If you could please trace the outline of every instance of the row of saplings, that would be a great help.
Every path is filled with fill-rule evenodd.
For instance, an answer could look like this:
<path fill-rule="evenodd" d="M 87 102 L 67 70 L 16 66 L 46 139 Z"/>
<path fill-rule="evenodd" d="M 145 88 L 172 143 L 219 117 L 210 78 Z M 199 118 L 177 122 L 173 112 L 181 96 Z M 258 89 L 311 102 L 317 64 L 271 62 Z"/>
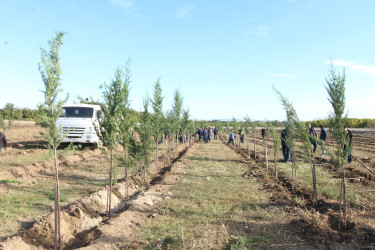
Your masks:
<path fill-rule="evenodd" d="M 114 79 L 110 83 L 101 85 L 103 101 L 101 104 L 104 116 L 96 130 L 105 146 L 102 150 L 108 155 L 109 162 L 108 183 L 106 210 L 107 217 L 111 217 L 111 203 L 112 185 L 114 181 L 114 169 L 119 161 L 125 168 L 125 181 L 126 195 L 128 199 L 128 167 L 138 165 L 143 185 L 146 181 L 146 173 L 151 161 L 151 156 L 155 149 L 155 173 L 158 174 L 158 155 L 160 139 L 165 135 L 168 143 L 168 165 L 171 165 L 171 153 L 178 152 L 178 137 L 186 135 L 184 142 L 190 146 L 192 136 L 195 130 L 195 123 L 189 120 L 189 110 L 183 108 L 183 99 L 179 91 L 175 91 L 172 107 L 167 113 L 163 112 L 163 97 L 159 79 L 154 86 L 153 97 L 144 100 L 144 111 L 138 117 L 130 109 L 129 91 L 130 87 L 130 60 L 125 67 L 116 70 Z M 59 100 L 59 95 L 62 91 L 60 76 L 61 72 L 60 65 L 59 50 L 62 44 L 62 39 L 66 33 L 57 31 L 56 37 L 49 41 L 50 50 L 41 49 L 41 61 L 39 69 L 45 88 L 45 101 L 38 106 L 38 112 L 37 123 L 46 129 L 42 135 L 48 143 L 48 147 L 54 160 L 55 178 L 55 249 L 62 249 L 60 226 L 60 201 L 59 180 L 58 147 L 61 142 L 61 131 L 56 125 L 56 121 L 60 114 L 63 106 L 67 99 Z M 116 153 L 119 146 L 123 149 L 120 157 Z M 152 112 L 149 111 L 151 106 Z"/>
<path fill-rule="evenodd" d="M 332 65 L 326 80 L 327 84 L 326 88 L 329 96 L 329 100 L 334 110 L 329 114 L 330 122 L 330 133 L 333 137 L 336 143 L 328 152 L 331 158 L 331 162 L 337 170 L 341 172 L 340 196 L 338 226 L 338 230 L 347 228 L 347 206 L 346 191 L 345 168 L 349 154 L 351 154 L 352 146 L 351 139 L 344 130 L 345 122 L 347 118 L 344 114 L 345 108 L 345 87 L 345 75 L 336 72 Z M 265 134 L 263 131 L 262 135 L 269 135 L 273 143 L 274 159 L 274 172 L 276 180 L 278 175 L 277 162 L 277 156 L 279 152 L 281 142 L 285 143 L 286 147 L 290 149 L 290 156 L 292 164 L 292 184 L 296 175 L 296 155 L 297 149 L 303 158 L 311 164 L 311 168 L 313 187 L 313 203 L 314 207 L 318 207 L 316 172 L 316 165 L 312 143 L 320 144 L 325 143 L 319 140 L 314 136 L 310 134 L 306 124 L 299 119 L 295 110 L 290 102 L 274 87 L 275 91 L 279 97 L 287 116 L 287 122 L 285 130 L 286 137 L 281 138 L 279 133 L 271 123 L 266 123 L 267 129 Z M 248 119 L 245 119 L 245 133 L 249 132 L 253 135 L 254 143 L 254 159 L 256 159 L 256 131 L 253 127 L 249 126 Z M 266 141 L 267 137 L 263 137 L 265 152 L 266 167 L 268 171 L 267 145 Z M 353 156 L 360 164 L 374 175 L 374 171 L 359 160 Z M 233 128 L 239 127 L 234 118 L 232 124 Z M 240 148 L 241 140 L 238 140 L 237 148 Z M 249 143 L 247 149 L 250 158 Z"/>

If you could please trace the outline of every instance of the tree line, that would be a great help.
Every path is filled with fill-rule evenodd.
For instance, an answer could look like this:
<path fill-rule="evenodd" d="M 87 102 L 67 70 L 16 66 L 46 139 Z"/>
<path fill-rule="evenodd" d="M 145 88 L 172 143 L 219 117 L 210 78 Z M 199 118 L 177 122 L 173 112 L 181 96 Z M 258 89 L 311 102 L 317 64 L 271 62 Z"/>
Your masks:
<path fill-rule="evenodd" d="M 6 103 L 3 108 L 0 108 L 0 121 L 9 120 L 14 121 L 18 120 L 29 121 L 36 121 L 37 117 L 37 113 L 38 109 L 17 107 L 14 103 Z M 347 118 L 347 126 L 350 128 L 375 128 L 375 119 L 367 118 Z M 286 121 L 281 121 L 276 120 L 272 121 L 254 121 L 257 127 L 265 127 L 269 124 L 275 127 L 282 127 L 286 125 Z M 314 127 L 319 127 L 319 125 L 323 125 L 325 127 L 329 127 L 329 119 L 319 119 L 315 120 L 305 121 L 305 125 L 309 123 Z M 130 112 L 139 120 L 143 113 L 130 108 Z M 226 123 L 225 121 L 215 120 L 205 120 L 204 122 L 211 125 L 221 123 Z M 246 121 L 238 121 L 239 126 L 245 126 Z M 95 101 L 91 101 L 88 103 L 95 104 L 100 104 L 100 102 Z M 78 98 L 78 101 L 84 101 L 84 98 Z"/>

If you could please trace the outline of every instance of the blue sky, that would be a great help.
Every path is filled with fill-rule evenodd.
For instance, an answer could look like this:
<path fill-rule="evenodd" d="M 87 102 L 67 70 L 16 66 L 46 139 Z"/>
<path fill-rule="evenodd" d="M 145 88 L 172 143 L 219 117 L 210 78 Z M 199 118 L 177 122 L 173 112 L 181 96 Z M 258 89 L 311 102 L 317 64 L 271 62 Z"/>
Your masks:
<path fill-rule="evenodd" d="M 273 89 L 272 84 L 292 102 L 300 118 L 304 120 L 326 118 L 331 109 L 327 97 L 325 84 L 330 58 L 339 71 L 346 70 L 346 101 L 349 117 L 364 118 L 375 118 L 375 27 L 375 1 L 369 0 L 348 1 L 344 0 L 327 0 L 323 1 L 305 0 L 237 0 L 233 1 L 209 0 L 202 1 L 158 0 L 71 0 L 60 1 L 42 0 L 18 0 L 10 1 L 0 0 L 0 108 L 10 102 L 19 107 L 34 107 L 43 101 L 43 84 L 37 67 L 40 60 L 40 46 L 48 50 L 48 41 L 59 31 L 67 32 L 61 49 L 62 89 L 70 94 L 70 103 L 78 96 L 101 99 L 100 85 L 111 81 L 117 68 L 123 66 L 131 57 L 131 107 L 141 111 L 143 99 L 152 94 L 154 82 L 160 77 L 164 98 L 164 108 L 169 110 L 175 89 L 182 93 L 185 107 L 190 109 L 192 119 L 221 119 L 242 118 L 246 115 L 255 120 L 285 120 L 285 114 Z"/>

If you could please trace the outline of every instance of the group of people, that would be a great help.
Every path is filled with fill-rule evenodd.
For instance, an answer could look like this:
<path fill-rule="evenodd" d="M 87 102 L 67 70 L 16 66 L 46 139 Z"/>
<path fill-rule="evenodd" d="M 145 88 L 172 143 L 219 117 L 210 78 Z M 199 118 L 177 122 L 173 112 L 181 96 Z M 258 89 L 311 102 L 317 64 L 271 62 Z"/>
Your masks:
<path fill-rule="evenodd" d="M 233 143 L 233 146 L 236 146 L 236 138 L 237 138 L 235 133 L 232 131 L 229 136 L 229 141 L 228 139 L 227 145 L 230 145 L 228 144 Z M 245 130 L 244 128 L 240 128 L 238 131 L 238 136 L 239 134 L 241 143 L 244 143 L 245 139 Z"/>
<path fill-rule="evenodd" d="M 323 126 L 324 125 L 320 125 L 320 133 L 319 138 L 317 133 L 310 123 L 308 127 L 310 137 L 310 141 L 312 145 L 314 154 L 316 152 L 318 144 L 318 139 L 320 140 L 320 144 L 322 149 L 322 156 L 326 155 L 325 143 L 327 139 L 327 133 Z M 286 128 L 281 131 L 281 136 L 282 152 L 285 162 L 288 162 L 290 159 L 290 154 L 291 150 L 287 142 L 288 132 Z M 348 143 L 344 145 L 343 151 L 344 150 L 349 146 L 348 157 L 348 163 L 352 162 L 352 151 L 351 147 L 352 141 L 352 134 L 350 130 L 344 125 L 344 130 L 345 130 Z M 227 144 L 228 146 L 231 142 L 236 147 L 236 139 L 237 137 L 233 130 L 229 135 L 229 138 Z M 239 134 L 241 142 L 242 143 L 244 142 L 245 130 L 240 128 L 238 135 Z M 261 130 L 261 135 L 264 141 L 266 137 L 266 130 L 263 126 Z"/>
<path fill-rule="evenodd" d="M 282 129 L 281 134 L 282 150 L 285 162 L 288 162 L 290 158 L 290 149 L 288 145 L 287 144 L 287 129 Z M 350 130 L 345 126 L 344 125 L 344 129 L 346 133 L 347 143 L 346 145 L 345 143 L 343 150 L 345 151 L 349 146 L 348 157 L 347 159 L 350 164 L 352 161 L 352 151 L 351 147 L 352 141 L 352 134 Z M 311 124 L 308 124 L 309 133 L 310 137 L 310 141 L 312 145 L 313 149 L 313 152 L 316 153 L 317 145 L 318 147 L 318 141 L 314 138 L 318 138 L 317 132 L 315 130 L 312 126 Z M 320 143 L 322 150 L 322 156 L 326 155 L 325 144 L 326 139 L 327 141 L 327 133 L 323 126 L 321 124 L 320 127 L 320 133 L 319 137 Z"/>
<path fill-rule="evenodd" d="M 218 132 L 218 130 L 216 126 L 213 128 L 209 127 L 197 128 L 196 136 L 197 134 L 200 142 L 203 139 L 204 142 L 207 143 L 210 141 L 212 141 L 212 133 L 214 136 L 214 140 L 217 140 Z"/>

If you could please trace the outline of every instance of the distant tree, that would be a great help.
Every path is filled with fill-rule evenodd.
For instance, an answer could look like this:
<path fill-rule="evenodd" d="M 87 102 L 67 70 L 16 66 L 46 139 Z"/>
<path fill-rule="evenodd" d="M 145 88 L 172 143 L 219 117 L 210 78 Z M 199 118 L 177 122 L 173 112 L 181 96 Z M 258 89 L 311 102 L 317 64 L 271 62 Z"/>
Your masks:
<path fill-rule="evenodd" d="M 336 150 L 331 154 L 332 161 L 337 170 L 340 170 L 342 174 L 342 177 L 340 189 L 340 198 L 339 213 L 338 228 L 341 229 L 341 222 L 342 206 L 344 203 L 344 227 L 346 227 L 346 214 L 347 210 L 346 203 L 346 193 L 345 170 L 345 164 L 348 154 L 351 149 L 351 145 L 345 147 L 345 145 L 348 145 L 348 138 L 344 130 L 344 126 L 347 121 L 347 114 L 345 114 L 345 69 L 341 74 L 334 68 L 332 63 L 331 63 L 328 74 L 326 78 L 326 88 L 328 95 L 328 99 L 331 105 L 333 110 L 329 114 L 329 130 L 335 140 L 337 144 Z"/>
<path fill-rule="evenodd" d="M 62 44 L 63 44 L 62 39 L 65 33 L 63 32 L 57 32 L 55 38 L 49 41 L 49 49 L 48 51 L 41 48 L 41 63 L 39 63 L 39 69 L 45 88 L 42 92 L 44 93 L 44 103 L 38 105 L 37 122 L 40 125 L 45 129 L 46 133 L 41 133 L 43 138 L 48 142 L 47 148 L 48 147 L 54 160 L 55 178 L 55 249 L 62 249 L 60 223 L 60 201 L 59 172 L 59 167 L 57 153 L 57 149 L 62 140 L 61 133 L 61 128 L 56 126 L 56 121 L 61 113 L 63 104 L 67 101 L 68 97 L 62 100 L 58 100 L 58 96 L 62 91 L 60 73 L 61 75 L 59 50 Z"/>
<path fill-rule="evenodd" d="M 163 101 L 164 97 L 162 95 L 162 90 L 160 84 L 160 79 L 158 79 L 155 84 L 154 87 L 153 98 L 151 101 L 151 106 L 153 111 L 152 118 L 153 133 L 155 145 L 156 146 L 155 163 L 155 174 L 159 173 L 158 172 L 158 147 L 159 141 L 163 136 L 164 122 L 165 118 L 163 112 Z"/>
<path fill-rule="evenodd" d="M 232 119 L 231 126 L 232 126 L 234 131 L 236 132 L 234 133 L 237 133 L 239 129 L 239 125 L 237 120 L 234 116 Z"/>
<path fill-rule="evenodd" d="M 175 135 L 177 150 L 177 154 L 178 152 L 178 137 L 180 136 L 181 124 L 181 118 L 183 107 L 183 98 L 179 91 L 177 90 L 175 90 L 174 97 L 172 105 L 172 123 L 172 130 Z"/>
<path fill-rule="evenodd" d="M 174 124 L 174 120 L 173 113 L 170 109 L 166 114 L 166 119 L 164 124 L 167 142 L 168 142 L 168 166 L 172 165 L 171 164 L 171 155 L 173 136 Z"/>
<path fill-rule="evenodd" d="M 180 132 L 181 130 L 181 135 L 183 139 L 183 143 L 185 143 L 187 138 L 186 137 L 189 131 L 189 124 L 190 122 L 189 117 L 190 119 L 189 109 L 183 110 L 182 112 L 181 127 Z"/>
<path fill-rule="evenodd" d="M 153 144 L 153 140 L 152 136 L 154 131 L 153 130 L 152 117 L 148 110 L 149 106 L 149 99 L 147 98 L 144 102 L 144 109 L 141 120 L 140 121 L 140 125 L 136 126 L 136 131 L 139 136 L 139 142 L 138 150 L 139 158 L 141 162 L 141 168 L 140 168 L 142 183 L 144 185 L 146 181 L 146 172 L 148 167 L 150 163 L 150 159 L 153 148 L 152 146 Z"/>

